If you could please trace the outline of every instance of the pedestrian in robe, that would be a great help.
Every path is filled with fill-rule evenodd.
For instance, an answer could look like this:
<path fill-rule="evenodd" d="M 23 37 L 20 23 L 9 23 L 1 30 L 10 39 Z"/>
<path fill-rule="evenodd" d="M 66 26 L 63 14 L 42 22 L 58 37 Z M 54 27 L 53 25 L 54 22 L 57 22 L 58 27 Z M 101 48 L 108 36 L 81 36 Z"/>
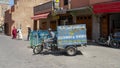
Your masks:
<path fill-rule="evenodd" d="M 18 30 L 17 28 L 17 31 L 18 39 L 21 40 L 23 39 L 22 31 L 20 27 Z"/>
<path fill-rule="evenodd" d="M 16 39 L 17 33 L 17 28 L 16 30 L 15 25 L 12 30 L 12 39 Z"/>

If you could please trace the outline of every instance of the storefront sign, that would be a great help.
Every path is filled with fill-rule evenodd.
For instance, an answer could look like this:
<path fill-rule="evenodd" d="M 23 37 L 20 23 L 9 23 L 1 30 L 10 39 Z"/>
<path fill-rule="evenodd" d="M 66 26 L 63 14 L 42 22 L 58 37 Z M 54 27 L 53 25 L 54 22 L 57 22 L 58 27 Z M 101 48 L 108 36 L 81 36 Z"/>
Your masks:
<path fill-rule="evenodd" d="M 57 30 L 58 32 L 58 45 L 76 45 L 83 44 L 87 43 L 86 30 L 86 25 L 85 24 L 81 24 L 79 25 L 72 25 L 62 26 L 58 26 Z"/>
<path fill-rule="evenodd" d="M 59 1 L 60 0 L 56 0 L 54 1 L 58 3 Z"/>
<path fill-rule="evenodd" d="M 53 0 L 54 4 L 53 2 L 54 11 L 57 11 L 59 8 L 59 0 Z"/>

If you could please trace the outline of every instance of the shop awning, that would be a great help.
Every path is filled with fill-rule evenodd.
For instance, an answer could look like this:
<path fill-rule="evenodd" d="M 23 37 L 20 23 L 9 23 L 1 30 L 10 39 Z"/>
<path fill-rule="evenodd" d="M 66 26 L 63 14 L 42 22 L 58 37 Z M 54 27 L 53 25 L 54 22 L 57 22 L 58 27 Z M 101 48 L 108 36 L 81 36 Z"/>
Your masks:
<path fill-rule="evenodd" d="M 114 1 L 116 2 L 103 3 L 93 5 L 93 10 L 95 14 L 102 13 L 115 13 L 120 12 L 120 1 Z"/>
<path fill-rule="evenodd" d="M 92 9 L 88 6 L 85 7 L 75 8 L 67 10 L 68 13 L 69 11 L 72 16 L 83 15 L 88 15 L 92 14 L 92 10 L 91 12 Z"/>
<path fill-rule="evenodd" d="M 49 13 L 46 13 L 42 14 L 36 15 L 30 18 L 32 18 L 32 19 L 36 20 L 40 19 L 44 19 L 48 17 Z"/>

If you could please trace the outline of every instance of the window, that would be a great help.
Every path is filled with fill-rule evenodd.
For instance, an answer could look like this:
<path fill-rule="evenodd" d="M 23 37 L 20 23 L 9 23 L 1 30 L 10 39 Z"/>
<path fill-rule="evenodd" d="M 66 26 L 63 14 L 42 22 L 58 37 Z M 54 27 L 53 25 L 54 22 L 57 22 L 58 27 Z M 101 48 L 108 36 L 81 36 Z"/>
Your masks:
<path fill-rule="evenodd" d="M 84 17 L 80 17 L 81 21 L 83 18 Z"/>
<path fill-rule="evenodd" d="M 88 19 L 91 19 L 91 16 L 88 16 Z"/>
<path fill-rule="evenodd" d="M 68 5 L 68 0 L 64 0 L 64 5 Z"/>
<path fill-rule="evenodd" d="M 77 20 L 79 20 L 79 16 L 77 16 Z"/>

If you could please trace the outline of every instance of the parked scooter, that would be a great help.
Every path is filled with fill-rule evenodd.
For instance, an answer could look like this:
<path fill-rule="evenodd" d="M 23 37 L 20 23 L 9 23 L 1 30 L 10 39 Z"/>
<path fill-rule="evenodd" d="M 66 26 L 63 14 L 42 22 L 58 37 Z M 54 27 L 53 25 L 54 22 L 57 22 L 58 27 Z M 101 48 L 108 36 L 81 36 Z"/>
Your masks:
<path fill-rule="evenodd" d="M 120 48 L 120 46 L 119 41 L 114 38 L 113 39 L 113 35 L 111 33 L 108 37 L 102 36 L 98 39 L 98 44 L 103 45 L 109 46 L 115 48 Z"/>

